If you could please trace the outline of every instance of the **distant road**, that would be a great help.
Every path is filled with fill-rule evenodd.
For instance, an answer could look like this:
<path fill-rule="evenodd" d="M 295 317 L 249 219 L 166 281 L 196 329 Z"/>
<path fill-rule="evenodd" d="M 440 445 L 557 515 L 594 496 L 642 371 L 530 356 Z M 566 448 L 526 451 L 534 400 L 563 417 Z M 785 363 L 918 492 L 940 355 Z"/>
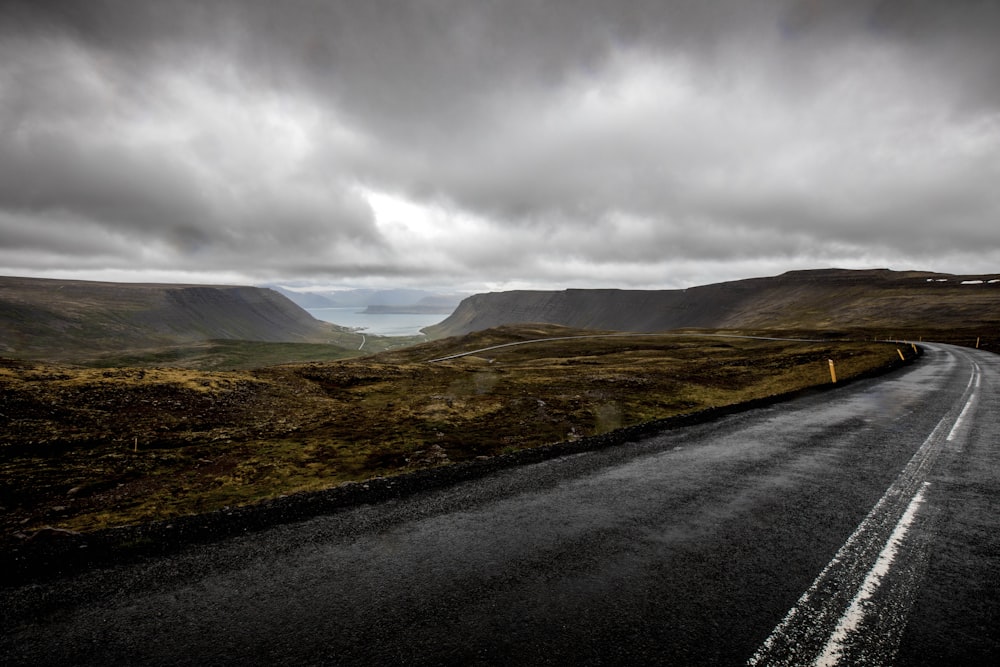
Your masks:
<path fill-rule="evenodd" d="M 607 334 L 590 334 L 540 338 L 510 342 L 462 352 L 427 360 L 427 363 L 434 363 L 479 354 L 486 352 L 509 347 L 557 341 L 581 339 L 632 337 L 699 337 L 783 341 L 812 342 L 822 342 L 815 339 L 784 338 L 728 334 L 682 333 L 659 333 L 619 332 Z"/>
<path fill-rule="evenodd" d="M 525 466 L 396 502 L 366 506 L 213 544 L 192 546 L 178 555 L 88 573 L 63 581 L 0 592 L 0 662 L 7 664 L 549 665 L 666 664 L 730 665 L 869 664 L 929 665 L 992 664 L 1000 657 L 1000 520 L 995 506 L 1000 493 L 1000 358 L 989 353 L 927 343 L 922 361 L 883 378 L 862 381 L 827 392 L 650 437 L 641 442 Z"/>

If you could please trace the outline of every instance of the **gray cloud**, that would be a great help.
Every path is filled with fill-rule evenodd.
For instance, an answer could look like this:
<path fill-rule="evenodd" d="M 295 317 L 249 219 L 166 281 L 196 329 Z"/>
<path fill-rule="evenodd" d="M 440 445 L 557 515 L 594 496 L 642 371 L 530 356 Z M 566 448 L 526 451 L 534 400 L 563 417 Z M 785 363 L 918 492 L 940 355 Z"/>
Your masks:
<path fill-rule="evenodd" d="M 5 3 L 0 24 L 0 269 L 10 273 L 85 272 L 202 274 L 216 270 L 247 279 L 386 280 L 426 284 L 622 285 L 668 286 L 811 266 L 888 264 L 895 268 L 988 271 L 1000 258 L 990 239 L 1000 208 L 995 189 L 1000 169 L 1000 5 L 989 1 L 861 0 L 538 2 L 473 3 L 456 0 L 405 2 L 133 1 Z"/>

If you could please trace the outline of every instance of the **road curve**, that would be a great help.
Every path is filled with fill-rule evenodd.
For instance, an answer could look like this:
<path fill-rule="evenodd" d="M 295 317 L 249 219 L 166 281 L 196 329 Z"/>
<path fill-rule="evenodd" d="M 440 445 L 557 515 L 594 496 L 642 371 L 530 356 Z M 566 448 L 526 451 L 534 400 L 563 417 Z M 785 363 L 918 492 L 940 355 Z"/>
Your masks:
<path fill-rule="evenodd" d="M 1000 357 L 975 350 L 928 344 L 922 361 L 887 377 L 657 435 L 633 444 L 546 461 L 398 501 L 360 507 L 212 544 L 193 546 L 173 556 L 91 571 L 67 580 L 0 591 L 3 664 L 486 664 L 984 664 L 1000 657 L 997 619 L 1000 614 L 1000 533 L 996 509 L 1000 478 L 995 461 L 1000 440 Z"/>

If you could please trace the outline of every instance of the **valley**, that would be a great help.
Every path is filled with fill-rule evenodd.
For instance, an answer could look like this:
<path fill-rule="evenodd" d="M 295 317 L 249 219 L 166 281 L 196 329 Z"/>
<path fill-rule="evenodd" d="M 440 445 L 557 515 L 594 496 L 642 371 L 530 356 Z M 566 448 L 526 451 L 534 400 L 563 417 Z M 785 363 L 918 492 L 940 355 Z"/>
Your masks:
<path fill-rule="evenodd" d="M 605 435 L 668 427 L 677 420 L 708 419 L 720 411 L 832 386 L 828 362 L 834 361 L 839 384 L 910 363 L 920 348 L 885 340 L 938 341 L 995 351 L 998 347 L 1000 289 L 994 280 L 911 272 L 829 270 L 802 272 L 676 291 L 570 290 L 565 292 L 485 294 L 466 298 L 451 316 L 416 337 L 374 336 L 317 320 L 275 290 L 248 287 L 111 284 L 0 278 L 0 543 L 21 546 L 45 529 L 87 533 L 202 514 L 432 469 L 508 460 L 558 444 L 560 453 L 603 445 Z"/>

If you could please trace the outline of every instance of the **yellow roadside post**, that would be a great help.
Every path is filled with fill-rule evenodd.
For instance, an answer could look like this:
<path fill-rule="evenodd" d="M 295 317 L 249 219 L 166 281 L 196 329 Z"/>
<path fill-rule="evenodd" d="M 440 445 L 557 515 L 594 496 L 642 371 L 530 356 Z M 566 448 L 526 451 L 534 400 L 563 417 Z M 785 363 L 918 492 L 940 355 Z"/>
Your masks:
<path fill-rule="evenodd" d="M 835 362 L 831 359 L 828 360 L 831 379 L 832 384 L 837 382 L 837 381 L 834 363 Z"/>
<path fill-rule="evenodd" d="M 977 336 L 976 347 L 976 349 L 979 349 L 980 343 L 980 337 Z"/>
<path fill-rule="evenodd" d="M 897 348 L 897 352 L 901 360 L 905 361 L 905 357 L 902 352 L 899 348 Z"/>

